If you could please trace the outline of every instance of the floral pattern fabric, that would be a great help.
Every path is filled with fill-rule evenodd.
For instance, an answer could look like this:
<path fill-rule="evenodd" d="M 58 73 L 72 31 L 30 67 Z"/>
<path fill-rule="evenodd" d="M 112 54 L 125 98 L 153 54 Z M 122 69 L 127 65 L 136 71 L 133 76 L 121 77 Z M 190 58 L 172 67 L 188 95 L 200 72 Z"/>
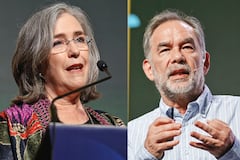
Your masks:
<path fill-rule="evenodd" d="M 22 103 L 24 104 L 17 105 L 15 104 L 11 106 L 4 111 L 0 113 L 0 160 L 32 160 L 36 154 L 45 133 L 48 125 L 50 121 L 50 115 L 49 108 L 51 104 L 48 99 L 40 99 L 38 102 L 32 105 Z M 107 125 L 124 126 L 123 121 L 117 117 L 112 116 L 105 112 L 95 110 L 90 107 L 86 107 L 86 111 L 90 117 L 88 118 L 93 120 L 95 124 L 103 125 Z"/>

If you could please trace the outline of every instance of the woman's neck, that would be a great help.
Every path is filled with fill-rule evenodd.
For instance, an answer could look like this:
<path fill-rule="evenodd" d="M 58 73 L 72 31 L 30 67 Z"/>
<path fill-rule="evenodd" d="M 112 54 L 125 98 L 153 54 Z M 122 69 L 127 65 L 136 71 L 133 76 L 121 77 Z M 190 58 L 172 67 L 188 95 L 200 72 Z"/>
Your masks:
<path fill-rule="evenodd" d="M 71 103 L 56 103 L 55 101 L 56 111 L 59 119 L 62 123 L 69 124 L 82 124 L 86 123 L 89 119 L 83 105 L 82 104 L 79 99 L 78 103 L 73 104 Z"/>

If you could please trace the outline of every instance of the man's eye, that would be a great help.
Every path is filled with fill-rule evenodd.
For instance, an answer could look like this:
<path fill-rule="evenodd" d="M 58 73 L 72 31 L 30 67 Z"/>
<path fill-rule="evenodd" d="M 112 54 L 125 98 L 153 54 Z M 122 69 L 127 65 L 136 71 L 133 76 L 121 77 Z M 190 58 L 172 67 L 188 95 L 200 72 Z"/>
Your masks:
<path fill-rule="evenodd" d="M 58 40 L 53 43 L 53 47 L 64 44 L 64 42 L 60 40 Z"/>
<path fill-rule="evenodd" d="M 193 51 L 195 49 L 191 46 L 183 46 L 183 48 L 181 49 L 188 51 Z"/>
<path fill-rule="evenodd" d="M 170 50 L 169 48 L 163 48 L 165 49 L 161 49 L 160 52 L 161 53 L 162 53 L 166 52 Z"/>
<path fill-rule="evenodd" d="M 185 46 L 182 48 L 187 49 L 193 49 L 193 47 L 189 46 Z"/>

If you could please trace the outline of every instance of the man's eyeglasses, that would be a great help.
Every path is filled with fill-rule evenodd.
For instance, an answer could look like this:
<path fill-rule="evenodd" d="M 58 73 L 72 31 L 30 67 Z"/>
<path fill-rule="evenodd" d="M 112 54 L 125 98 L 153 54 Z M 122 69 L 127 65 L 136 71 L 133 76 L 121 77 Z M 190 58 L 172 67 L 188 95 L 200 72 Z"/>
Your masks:
<path fill-rule="evenodd" d="M 93 40 L 91 39 L 87 36 L 82 36 L 82 35 L 77 37 L 72 39 L 73 40 L 59 39 L 54 41 L 51 52 L 54 54 L 62 53 L 66 51 L 67 51 L 69 43 L 72 41 L 73 41 L 77 48 L 81 51 L 87 51 L 89 48 L 88 44 Z"/>

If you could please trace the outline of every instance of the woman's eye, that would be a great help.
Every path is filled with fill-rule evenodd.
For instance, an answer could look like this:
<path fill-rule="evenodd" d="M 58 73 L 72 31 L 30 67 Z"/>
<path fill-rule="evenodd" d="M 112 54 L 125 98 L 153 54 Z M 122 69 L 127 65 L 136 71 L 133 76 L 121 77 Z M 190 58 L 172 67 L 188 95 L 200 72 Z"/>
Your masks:
<path fill-rule="evenodd" d="M 58 45 L 62 45 L 63 43 L 63 41 L 59 40 L 58 40 L 53 43 L 53 47 L 54 47 Z"/>
<path fill-rule="evenodd" d="M 83 37 L 78 37 L 75 39 L 77 42 L 84 43 L 85 42 L 85 38 Z"/>

